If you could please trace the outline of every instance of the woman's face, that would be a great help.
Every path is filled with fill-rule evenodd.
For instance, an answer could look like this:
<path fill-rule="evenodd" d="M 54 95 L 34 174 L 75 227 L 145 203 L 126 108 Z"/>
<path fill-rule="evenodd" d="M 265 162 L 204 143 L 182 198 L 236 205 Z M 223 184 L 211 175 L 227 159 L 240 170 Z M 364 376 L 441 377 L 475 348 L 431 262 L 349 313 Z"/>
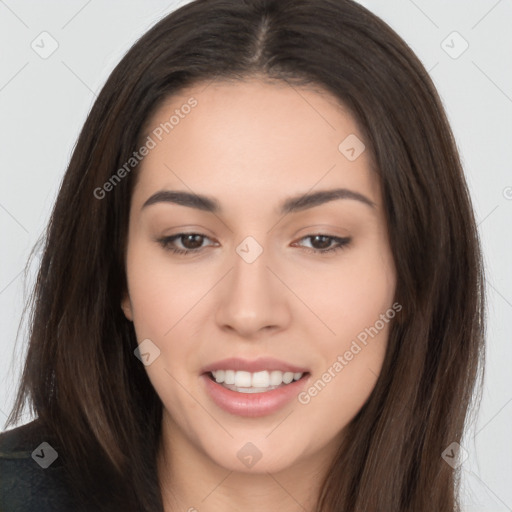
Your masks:
<path fill-rule="evenodd" d="M 133 323 L 146 371 L 164 406 L 163 431 L 177 450 L 229 470 L 245 472 L 276 472 L 304 464 L 324 466 L 343 436 L 343 430 L 364 404 L 374 388 L 386 351 L 395 287 L 395 270 L 389 246 L 378 181 L 370 166 L 370 157 L 354 119 L 338 106 L 333 96 L 300 87 L 254 81 L 199 84 L 173 97 L 152 117 L 146 137 L 147 153 L 136 172 L 138 180 L 132 198 L 126 259 L 128 293 L 121 307 Z M 216 378 L 238 386 L 238 392 L 212 380 L 206 368 L 217 370 Z M 260 388 L 286 380 L 271 392 Z M 207 196 L 211 202 L 192 200 L 194 195 Z M 329 200 L 328 191 L 347 190 Z M 170 191 L 184 194 L 173 201 Z M 172 249 L 191 251 L 186 254 L 172 253 Z"/>

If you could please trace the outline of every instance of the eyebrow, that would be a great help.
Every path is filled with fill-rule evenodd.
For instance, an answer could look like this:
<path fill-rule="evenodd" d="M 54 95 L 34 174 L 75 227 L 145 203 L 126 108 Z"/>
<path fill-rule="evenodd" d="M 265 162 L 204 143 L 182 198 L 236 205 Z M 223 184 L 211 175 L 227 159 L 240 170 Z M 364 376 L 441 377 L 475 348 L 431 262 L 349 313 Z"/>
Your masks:
<path fill-rule="evenodd" d="M 278 213 L 284 215 L 309 209 L 334 200 L 349 199 L 358 201 L 374 209 L 376 204 L 364 195 L 358 192 L 343 188 L 336 188 L 338 189 L 324 190 L 312 193 L 308 193 L 288 198 L 281 205 Z M 171 203 L 217 214 L 223 211 L 217 199 L 208 196 L 181 191 L 162 190 L 157 192 L 148 198 L 143 205 L 142 209 L 158 203 Z"/>

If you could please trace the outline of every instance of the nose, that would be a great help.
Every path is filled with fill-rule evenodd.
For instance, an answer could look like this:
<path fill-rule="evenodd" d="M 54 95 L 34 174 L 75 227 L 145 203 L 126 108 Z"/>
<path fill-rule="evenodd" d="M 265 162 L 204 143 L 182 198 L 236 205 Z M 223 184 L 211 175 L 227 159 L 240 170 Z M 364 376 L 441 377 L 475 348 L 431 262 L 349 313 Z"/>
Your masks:
<path fill-rule="evenodd" d="M 277 272 L 263 247 L 263 252 L 253 261 L 236 253 L 233 258 L 233 267 L 226 277 L 222 286 L 215 318 L 217 324 L 222 330 L 235 332 L 237 337 L 250 338 L 254 339 L 270 330 L 278 331 L 287 328 L 291 316 L 288 302 L 290 294 L 283 282 L 276 276 Z"/>

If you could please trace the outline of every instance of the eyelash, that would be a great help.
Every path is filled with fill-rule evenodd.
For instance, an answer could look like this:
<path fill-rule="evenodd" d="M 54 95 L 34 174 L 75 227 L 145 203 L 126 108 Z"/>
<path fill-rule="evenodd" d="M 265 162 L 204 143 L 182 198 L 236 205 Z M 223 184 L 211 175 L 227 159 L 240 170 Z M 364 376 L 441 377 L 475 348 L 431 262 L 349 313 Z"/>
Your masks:
<path fill-rule="evenodd" d="M 299 240 L 303 240 L 308 238 L 321 237 L 329 239 L 338 243 L 334 246 L 327 249 L 319 249 L 303 248 L 309 253 L 320 254 L 324 255 L 328 253 L 332 253 L 345 248 L 349 245 L 352 239 L 349 237 L 344 238 L 322 234 L 318 233 L 304 236 Z M 199 253 L 204 247 L 193 249 L 179 249 L 171 246 L 173 241 L 182 237 L 190 235 L 199 236 L 203 238 L 208 238 L 207 236 L 199 233 L 179 233 L 175 235 L 161 238 L 157 240 L 165 250 L 169 251 L 175 254 L 184 255 L 191 253 Z"/>

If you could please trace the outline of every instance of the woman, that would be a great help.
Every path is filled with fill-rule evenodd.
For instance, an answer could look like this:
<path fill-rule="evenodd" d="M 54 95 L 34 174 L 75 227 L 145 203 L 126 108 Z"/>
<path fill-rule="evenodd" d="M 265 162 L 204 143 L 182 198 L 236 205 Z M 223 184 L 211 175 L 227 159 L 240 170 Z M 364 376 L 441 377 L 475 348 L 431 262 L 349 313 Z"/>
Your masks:
<path fill-rule="evenodd" d="M 483 265 L 472 206 L 453 136 L 437 93 L 425 69 L 405 43 L 383 21 L 352 1 L 200 0 L 189 3 L 161 20 L 132 47 L 110 76 L 87 119 L 70 162 L 51 219 L 35 291 L 30 344 L 17 401 L 9 419 L 14 425 L 29 397 L 38 420 L 0 436 L 2 479 L 2 507 L 8 510 L 162 510 L 301 510 L 326 511 L 458 511 L 457 468 L 443 457 L 447 447 L 454 458 L 482 366 L 484 345 Z"/>

